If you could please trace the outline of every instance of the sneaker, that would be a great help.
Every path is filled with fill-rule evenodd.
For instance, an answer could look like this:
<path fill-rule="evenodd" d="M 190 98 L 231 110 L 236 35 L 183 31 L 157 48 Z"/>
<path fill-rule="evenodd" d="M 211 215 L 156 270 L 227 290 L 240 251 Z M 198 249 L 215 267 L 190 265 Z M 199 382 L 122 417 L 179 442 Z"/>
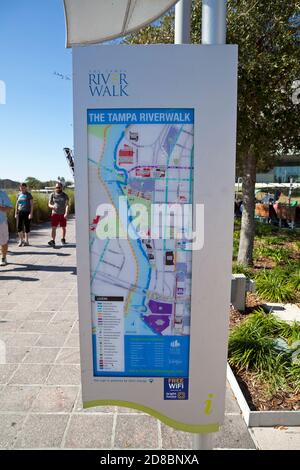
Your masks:
<path fill-rule="evenodd" d="M 48 243 L 48 245 L 54 247 L 55 245 L 55 241 L 54 240 L 50 240 Z"/>
<path fill-rule="evenodd" d="M 64 246 L 66 243 L 66 242 L 65 238 L 63 238 L 62 237 L 61 242 Z"/>
<path fill-rule="evenodd" d="M 18 244 L 18 247 L 22 247 L 23 246 L 23 242 L 21 239 Z"/>
<path fill-rule="evenodd" d="M 23 244 L 23 246 L 29 246 L 29 242 L 24 241 Z"/>
<path fill-rule="evenodd" d="M 1 266 L 6 266 L 7 265 L 7 261 L 5 257 L 3 258 L 2 259 L 0 265 Z"/>

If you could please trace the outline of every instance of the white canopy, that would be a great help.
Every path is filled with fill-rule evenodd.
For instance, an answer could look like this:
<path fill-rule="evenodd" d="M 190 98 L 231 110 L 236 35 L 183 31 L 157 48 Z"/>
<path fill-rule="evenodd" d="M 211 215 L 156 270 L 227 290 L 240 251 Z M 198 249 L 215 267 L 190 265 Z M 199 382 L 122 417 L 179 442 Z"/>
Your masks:
<path fill-rule="evenodd" d="M 74 45 L 98 43 L 122 36 L 141 28 L 157 19 L 172 7 L 179 0 L 64 0 L 67 34 L 67 48 Z"/>

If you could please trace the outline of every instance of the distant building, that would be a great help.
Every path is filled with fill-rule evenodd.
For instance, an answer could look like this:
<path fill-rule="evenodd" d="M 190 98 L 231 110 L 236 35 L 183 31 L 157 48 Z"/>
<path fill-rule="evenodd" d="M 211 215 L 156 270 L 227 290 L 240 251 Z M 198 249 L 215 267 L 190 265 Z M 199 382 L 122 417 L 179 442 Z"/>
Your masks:
<path fill-rule="evenodd" d="M 292 177 L 294 183 L 300 183 L 300 154 L 296 155 L 287 154 L 279 157 L 275 164 L 273 168 L 268 171 L 264 173 L 258 173 L 256 176 L 256 183 L 289 183 Z"/>

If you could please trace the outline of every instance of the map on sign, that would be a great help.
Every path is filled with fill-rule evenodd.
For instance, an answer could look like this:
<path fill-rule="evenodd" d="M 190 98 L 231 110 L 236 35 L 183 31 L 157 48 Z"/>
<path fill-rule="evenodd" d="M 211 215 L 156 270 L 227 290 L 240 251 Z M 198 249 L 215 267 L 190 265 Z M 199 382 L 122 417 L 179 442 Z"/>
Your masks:
<path fill-rule="evenodd" d="M 193 173 L 194 113 L 192 109 L 89 109 L 87 114 L 88 165 L 90 201 L 89 216 L 91 284 L 93 327 L 93 344 L 94 376 L 188 377 L 191 297 L 192 252 L 185 236 L 181 208 L 187 207 L 191 208 L 193 195 Z"/>

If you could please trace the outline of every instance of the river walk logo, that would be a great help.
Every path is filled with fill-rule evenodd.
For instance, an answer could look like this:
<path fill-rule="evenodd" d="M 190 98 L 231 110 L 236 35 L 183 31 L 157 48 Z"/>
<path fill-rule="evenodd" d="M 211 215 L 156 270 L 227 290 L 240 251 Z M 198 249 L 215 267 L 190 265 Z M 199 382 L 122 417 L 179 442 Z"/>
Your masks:
<path fill-rule="evenodd" d="M 106 71 L 94 70 L 89 72 L 89 86 L 90 94 L 94 97 L 116 97 L 129 96 L 127 71 L 115 70 Z"/>

